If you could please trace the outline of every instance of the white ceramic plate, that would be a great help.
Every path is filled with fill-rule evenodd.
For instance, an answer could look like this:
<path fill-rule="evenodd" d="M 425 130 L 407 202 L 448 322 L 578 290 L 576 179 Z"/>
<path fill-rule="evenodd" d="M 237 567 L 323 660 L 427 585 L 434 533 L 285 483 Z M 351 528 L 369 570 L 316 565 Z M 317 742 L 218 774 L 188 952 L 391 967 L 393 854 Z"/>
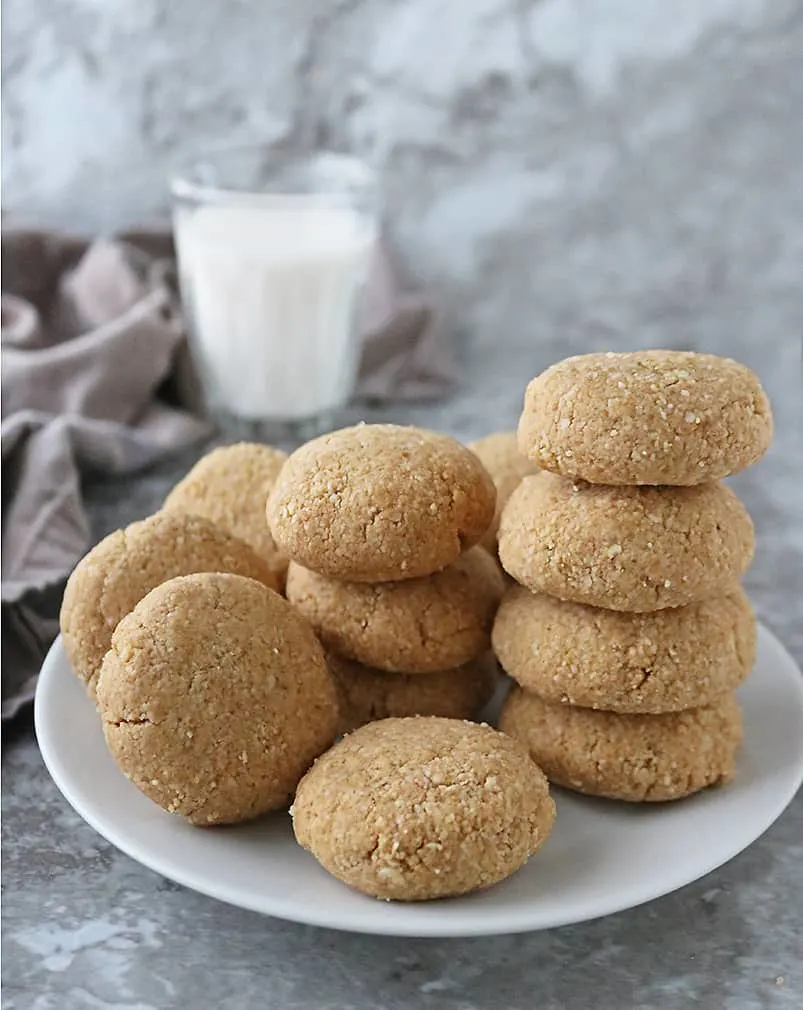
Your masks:
<path fill-rule="evenodd" d="M 281 812 L 249 825 L 215 829 L 195 829 L 151 803 L 119 772 L 105 748 L 98 717 L 79 680 L 72 674 L 60 640 L 55 643 L 43 666 L 35 703 L 36 730 L 44 760 L 59 789 L 79 814 L 117 848 L 162 875 L 214 898 L 284 919 L 350 931 L 405 936 L 469 936 L 535 930 L 592 919 L 643 903 L 688 884 L 729 860 L 758 838 L 786 808 L 803 780 L 803 679 L 789 654 L 765 628 L 759 628 L 757 667 L 739 693 L 744 707 L 745 739 L 735 783 L 670 805 L 634 805 L 591 799 L 556 790 L 557 818 L 553 834 L 538 855 L 515 876 L 484 893 L 423 904 L 382 903 L 354 893 L 327 874 L 293 839 L 289 814 Z"/>

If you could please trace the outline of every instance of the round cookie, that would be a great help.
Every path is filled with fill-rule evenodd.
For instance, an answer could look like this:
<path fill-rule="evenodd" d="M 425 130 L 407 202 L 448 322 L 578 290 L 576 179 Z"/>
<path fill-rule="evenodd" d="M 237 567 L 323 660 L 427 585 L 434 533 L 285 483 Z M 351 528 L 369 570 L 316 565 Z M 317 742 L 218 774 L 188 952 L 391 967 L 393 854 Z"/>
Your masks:
<path fill-rule="evenodd" d="M 753 525 L 748 514 L 731 490 L 718 482 L 686 488 L 614 487 L 576 482 L 545 472 L 524 479 L 507 503 L 500 523 L 499 556 L 503 567 L 518 583 L 558 598 L 615 610 L 644 612 L 683 605 L 728 591 L 748 567 L 754 551 Z"/>
<path fill-rule="evenodd" d="M 77 565 L 67 582 L 60 612 L 60 623 L 64 646 L 73 669 L 93 693 L 96 679 L 116 625 L 153 588 L 175 576 L 203 572 L 230 572 L 255 579 L 272 589 L 278 589 L 276 576 L 267 563 L 246 544 L 200 516 L 159 513 L 109 535 L 92 549 Z"/>
<path fill-rule="evenodd" d="M 500 714 L 500 729 L 527 746 L 531 755 L 553 783 L 585 794 L 636 802 L 676 800 L 710 786 L 729 782 L 735 774 L 735 755 L 742 742 L 742 716 L 735 696 L 728 693 L 710 705 L 684 711 L 657 715 L 618 714 L 547 702 L 514 686 Z"/>
<path fill-rule="evenodd" d="M 263 557 L 283 584 L 288 560 L 278 549 L 267 525 L 265 507 L 268 496 L 287 457 L 283 451 L 267 445 L 244 442 L 215 449 L 203 457 L 171 491 L 164 502 L 163 511 L 200 515 L 212 521 L 221 528 L 249 544 L 255 552 Z"/>
<path fill-rule="evenodd" d="M 489 648 L 492 621 L 504 589 L 504 580 L 496 562 L 483 547 L 474 547 L 440 572 L 416 579 L 377 583 L 342 582 L 292 564 L 288 570 L 287 597 L 309 621 L 327 650 L 343 657 L 388 671 L 420 674 L 447 669 L 467 662 Z"/>
<path fill-rule="evenodd" d="M 494 484 L 475 455 L 452 438 L 417 428 L 383 424 L 344 428 L 308 442 L 289 457 L 269 498 L 267 511 L 270 527 L 277 544 L 292 560 L 312 570 L 340 579 L 371 582 L 413 578 L 439 571 L 457 559 L 463 550 L 478 543 L 493 519 L 495 503 Z"/>
<path fill-rule="evenodd" d="M 358 891 L 381 899 L 424 900 L 466 893 L 490 886 L 517 871 L 547 838 L 553 823 L 554 807 L 544 775 L 528 756 L 525 746 L 486 726 L 432 716 L 372 722 L 344 738 L 320 758 L 300 782 L 292 809 L 295 837 L 332 875 Z"/>
<path fill-rule="evenodd" d="M 436 716 L 458 719 L 470 719 L 477 715 L 492 696 L 497 680 L 496 662 L 492 654 L 487 653 L 459 667 L 431 673 L 425 676 L 386 672 L 329 654 L 327 658 L 338 689 L 341 733 L 349 732 L 364 724 L 389 717 Z"/>
<path fill-rule="evenodd" d="M 773 426 L 770 404 L 754 372 L 732 359 L 691 352 L 658 350 L 627 353 L 595 353 L 568 358 L 549 368 L 529 383 L 518 430 L 519 449 L 544 469 L 595 483 L 622 485 L 694 485 L 715 480 L 745 469 L 763 456 L 771 442 Z"/>
<path fill-rule="evenodd" d="M 482 545 L 495 554 L 497 550 L 497 535 L 501 511 L 512 493 L 524 477 L 537 472 L 538 467 L 519 451 L 515 431 L 493 433 L 472 443 L 468 446 L 478 457 L 494 482 L 497 494 L 495 515 L 491 525 L 481 541 Z"/>
<path fill-rule="evenodd" d="M 287 805 L 301 776 L 335 737 L 338 717 L 335 687 L 321 649 L 311 630 L 284 599 L 252 579 L 230 574 L 204 573 L 171 579 L 150 592 L 116 628 L 98 680 L 97 699 L 107 745 L 118 766 L 139 789 L 162 808 L 200 825 L 238 822 Z"/>
<path fill-rule="evenodd" d="M 497 613 L 492 636 L 494 650 L 504 670 L 523 687 L 549 701 L 621 713 L 662 713 L 704 706 L 736 688 L 748 675 L 755 659 L 756 623 L 748 599 L 740 588 L 702 602 L 645 614 L 629 614 L 561 601 L 516 585 L 507 592 Z"/>

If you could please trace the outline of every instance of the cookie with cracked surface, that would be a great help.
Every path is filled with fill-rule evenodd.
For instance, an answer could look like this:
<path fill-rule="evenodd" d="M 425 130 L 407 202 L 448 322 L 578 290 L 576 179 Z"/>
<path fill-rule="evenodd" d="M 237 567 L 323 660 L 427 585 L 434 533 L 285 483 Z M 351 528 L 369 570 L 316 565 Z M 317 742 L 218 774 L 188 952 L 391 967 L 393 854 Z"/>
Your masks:
<path fill-rule="evenodd" d="M 171 490 L 164 502 L 163 511 L 199 515 L 212 521 L 221 528 L 249 544 L 256 553 L 263 557 L 283 585 L 289 561 L 278 549 L 267 525 L 264 506 L 287 456 L 282 450 L 267 445 L 243 442 L 217 448 L 202 457 L 183 479 Z"/>
<path fill-rule="evenodd" d="M 708 787 L 728 783 L 734 776 L 736 755 L 742 741 L 742 715 L 734 694 L 727 694 L 709 705 L 678 712 L 655 715 L 618 714 L 547 702 L 515 685 L 501 710 L 499 729 L 524 744 L 552 783 L 584 794 L 636 802 L 655 802 L 679 799 Z"/>
<path fill-rule="evenodd" d="M 357 890 L 379 899 L 417 901 L 467 893 L 491 886 L 514 873 L 534 854 L 550 833 L 554 817 L 554 805 L 543 773 L 530 759 L 524 746 L 487 726 L 430 716 L 376 721 L 353 732 L 320 757 L 299 784 L 292 809 L 295 837 L 333 876 Z"/>
<path fill-rule="evenodd" d="M 763 456 L 772 439 L 773 421 L 769 402 L 757 376 L 744 365 L 727 358 L 693 352 L 656 350 L 635 352 L 586 354 L 565 359 L 543 372 L 529 383 L 518 430 L 520 450 L 546 470 L 596 483 L 622 485 L 694 485 L 719 479 L 747 468 Z"/>
<path fill-rule="evenodd" d="M 329 654 L 327 658 L 338 689 L 341 733 L 347 733 L 367 723 L 390 717 L 437 716 L 458 719 L 473 719 L 492 697 L 497 680 L 497 665 L 492 654 L 486 653 L 458 667 L 431 673 L 426 676 L 387 672 Z"/>
<path fill-rule="evenodd" d="M 311 630 L 285 599 L 254 580 L 235 575 L 203 573 L 174 578 L 151 591 L 116 627 L 98 679 L 97 697 L 106 743 L 118 766 L 142 792 L 161 807 L 198 825 L 235 823 L 287 805 L 301 776 L 334 739 L 338 718 L 335 687 L 323 653 Z"/>
<path fill-rule="evenodd" d="M 320 437 L 304 445 L 289 457 L 269 498 L 267 512 L 271 531 L 279 547 L 294 561 L 307 568 L 340 579 L 365 582 L 388 581 L 419 577 L 441 570 L 458 558 L 462 551 L 478 543 L 493 519 L 495 500 L 494 484 L 475 455 L 452 438 L 417 428 L 378 423 L 342 429 Z"/>
<path fill-rule="evenodd" d="M 72 667 L 93 694 L 101 663 L 110 643 L 115 626 L 153 588 L 175 576 L 203 572 L 229 572 L 254 578 L 272 589 L 278 589 L 277 577 L 268 564 L 245 543 L 200 516 L 158 513 L 109 535 L 92 549 L 77 565 L 67 582 L 60 613 L 60 623 L 64 646 Z"/>
<path fill-rule="evenodd" d="M 476 454 L 491 477 L 496 488 L 497 496 L 496 510 L 493 521 L 480 543 L 496 555 L 499 520 L 503 508 L 512 493 L 524 477 L 537 472 L 538 466 L 521 453 L 518 447 L 516 432 L 506 431 L 491 434 L 477 441 L 470 443 L 468 447 Z"/>
<path fill-rule="evenodd" d="M 546 472 L 523 479 L 504 509 L 500 525 L 499 556 L 503 567 L 520 585 L 558 598 L 615 610 L 643 612 L 679 606 L 727 592 L 748 567 L 754 551 L 753 525 L 743 505 L 729 488 L 717 482 L 691 487 L 614 487 L 577 482 Z"/>
<path fill-rule="evenodd" d="M 288 568 L 287 597 L 311 624 L 326 649 L 345 658 L 388 671 L 421 674 L 456 667 L 489 649 L 492 621 L 504 589 L 504 581 L 497 563 L 485 549 L 478 546 L 464 553 L 453 564 L 432 575 L 394 582 L 365 583 L 336 580 L 293 564 Z"/>
<path fill-rule="evenodd" d="M 724 595 L 682 607 L 641 614 L 630 614 L 561 601 L 516 585 L 507 592 L 498 610 L 492 634 L 493 648 L 504 670 L 523 687 L 549 701 L 623 713 L 662 713 L 700 707 L 735 689 L 748 675 L 755 659 L 756 623 L 748 599 L 739 587 Z"/>

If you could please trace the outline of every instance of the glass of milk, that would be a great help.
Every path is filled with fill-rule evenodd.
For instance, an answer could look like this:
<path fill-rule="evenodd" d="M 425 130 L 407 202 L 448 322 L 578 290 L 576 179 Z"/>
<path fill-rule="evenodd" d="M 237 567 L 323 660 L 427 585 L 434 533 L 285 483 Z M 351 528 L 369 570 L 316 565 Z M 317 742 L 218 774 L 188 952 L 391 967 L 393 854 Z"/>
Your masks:
<path fill-rule="evenodd" d="M 375 174 L 361 160 L 330 152 L 302 153 L 279 143 L 260 147 L 220 151 L 199 159 L 190 171 L 172 180 L 174 227 L 182 297 L 188 324 L 190 347 L 210 412 L 226 427 L 257 437 L 262 430 L 270 434 L 278 422 L 307 434 L 325 427 L 335 410 L 347 402 L 354 389 L 359 362 L 362 303 L 379 231 Z"/>

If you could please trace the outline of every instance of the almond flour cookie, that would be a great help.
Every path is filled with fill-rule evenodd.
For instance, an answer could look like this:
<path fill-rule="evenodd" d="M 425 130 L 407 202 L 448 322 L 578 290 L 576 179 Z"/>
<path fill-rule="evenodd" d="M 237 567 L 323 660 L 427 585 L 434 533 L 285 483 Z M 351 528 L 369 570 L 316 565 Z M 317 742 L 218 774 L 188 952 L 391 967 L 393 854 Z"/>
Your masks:
<path fill-rule="evenodd" d="M 97 699 L 107 745 L 119 768 L 144 794 L 168 812 L 181 814 L 197 826 L 238 822 L 287 805 L 301 776 L 334 739 L 338 718 L 335 688 L 321 648 L 311 630 L 284 599 L 254 580 L 235 575 L 206 573 L 175 578 L 152 590 L 116 628 L 99 677 Z"/>
<path fill-rule="evenodd" d="M 727 694 L 709 705 L 680 712 L 657 715 L 617 714 L 547 702 L 514 686 L 504 705 L 500 718 L 500 730 L 523 742 L 552 783 L 586 794 L 636 802 L 675 800 L 711 786 L 729 782 L 734 776 L 736 754 L 742 742 L 741 711 L 733 694 Z"/>
<path fill-rule="evenodd" d="M 504 589 L 504 580 L 496 562 L 483 547 L 475 547 L 459 557 L 455 562 L 436 574 L 398 582 L 366 583 L 337 581 L 291 563 L 288 573 L 287 597 L 309 621 L 327 650 L 343 657 L 388 671 L 421 674 L 455 667 L 474 658 L 489 648 L 492 621 Z"/>
<path fill-rule="evenodd" d="M 505 595 L 496 617 L 492 637 L 494 650 L 504 670 L 526 689 L 546 700 L 621 713 L 659 713 L 676 711 L 702 706 L 735 689 L 748 675 L 755 659 L 756 623 L 749 601 L 738 586 L 729 593 L 690 605 L 644 614 L 628 614 L 561 601 L 514 585 Z"/>
<path fill-rule="evenodd" d="M 291 455 L 281 472 L 268 503 L 268 520 L 277 545 L 294 561 L 309 569 L 340 579 L 370 582 L 413 578 L 439 571 L 457 559 L 462 551 L 478 543 L 493 519 L 495 503 L 494 484 L 475 455 L 450 437 L 416 428 L 384 424 L 357 426 L 336 431 L 309 442 Z"/>
<path fill-rule="evenodd" d="M 487 726 L 447 719 L 420 717 L 377 721 L 351 733 L 321 757 L 300 782 L 292 809 L 295 837 L 332 875 L 357 890 L 376 898 L 414 901 L 462 894 L 490 886 L 511 875 L 530 858 L 550 833 L 555 813 L 545 777 L 529 757 L 524 746 Z"/>
<path fill-rule="evenodd" d="M 748 567 L 754 551 L 753 523 L 733 491 L 718 482 L 686 488 L 613 487 L 576 482 L 546 472 L 525 478 L 512 495 L 501 517 L 498 554 L 503 567 L 518 583 L 558 598 L 621 611 L 644 612 L 683 605 L 727 592 Z"/>
<path fill-rule="evenodd" d="M 491 477 L 496 488 L 497 496 L 496 510 L 492 524 L 480 543 L 496 555 L 497 549 L 497 535 L 501 511 L 512 493 L 524 477 L 537 472 L 538 467 L 519 451 L 515 432 L 510 431 L 491 434 L 469 445 L 470 449 L 476 454 Z"/>
<path fill-rule="evenodd" d="M 533 379 L 527 390 L 518 432 L 520 450 L 544 469 L 595 483 L 622 485 L 694 485 L 715 480 L 745 469 L 763 456 L 772 440 L 773 422 L 769 402 L 756 375 L 745 366 L 726 358 L 690 352 L 657 350 L 628 353 L 596 353 L 567 358 Z"/>
<path fill-rule="evenodd" d="M 175 576 L 200 572 L 229 572 L 253 578 L 274 590 L 278 588 L 276 576 L 267 563 L 244 542 L 230 535 L 202 517 L 159 513 L 108 535 L 77 564 L 66 585 L 60 616 L 61 631 L 66 652 L 73 668 L 94 695 L 95 682 L 116 625 L 153 588 Z"/>
<path fill-rule="evenodd" d="M 327 659 L 337 686 L 340 716 L 340 733 L 350 732 L 364 724 L 390 717 L 435 716 L 458 719 L 473 719 L 492 696 L 497 680 L 497 665 L 492 653 L 486 653 L 459 667 L 431 673 L 426 676 L 392 673 L 367 666 L 329 654 Z"/>
<path fill-rule="evenodd" d="M 166 498 L 163 509 L 168 512 L 200 515 L 212 521 L 221 528 L 249 544 L 255 552 L 263 557 L 283 584 L 287 567 L 287 559 L 278 549 L 268 527 L 265 515 L 265 503 L 287 456 L 285 452 L 270 446 L 253 443 L 239 443 L 215 449 L 203 457 L 173 489 Z"/>

